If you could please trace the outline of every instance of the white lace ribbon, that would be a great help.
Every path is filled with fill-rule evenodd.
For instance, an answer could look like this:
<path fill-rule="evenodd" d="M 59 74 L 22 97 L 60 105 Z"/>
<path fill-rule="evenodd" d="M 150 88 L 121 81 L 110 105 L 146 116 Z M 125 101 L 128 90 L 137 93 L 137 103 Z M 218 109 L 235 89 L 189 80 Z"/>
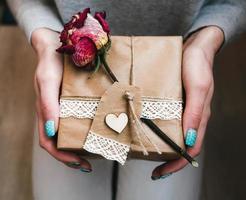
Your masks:
<path fill-rule="evenodd" d="M 83 148 L 89 152 L 101 155 L 107 159 L 111 160 L 115 160 L 123 165 L 127 159 L 127 155 L 130 149 L 130 146 L 118 142 L 109 138 L 104 137 L 96 133 L 90 131 L 87 136 Z M 147 97 L 142 97 L 142 112 L 141 117 L 149 119 L 174 120 L 173 119 L 181 120 L 182 114 L 182 101 L 175 100 L 171 99 L 166 99 Z M 78 98 L 60 98 L 60 118 L 66 118 L 71 117 L 80 119 L 87 118 L 93 119 L 100 101 L 100 98 L 93 98 L 82 97 Z"/>
<path fill-rule="evenodd" d="M 130 146 L 123 144 L 109 138 L 107 138 L 97 134 L 90 131 L 88 134 L 84 145 L 83 148 L 89 152 L 102 155 L 102 156 L 106 158 L 106 159 L 113 160 L 117 161 L 123 165 L 124 165 L 125 162 L 127 158 L 127 155 L 130 149 Z"/>
<path fill-rule="evenodd" d="M 182 101 L 170 99 L 155 98 L 149 97 L 143 97 L 142 100 L 142 112 L 141 117 L 149 119 L 174 120 L 173 119 L 181 120 L 182 114 Z M 81 119 L 82 118 L 88 118 L 93 119 L 95 115 L 98 105 L 100 101 L 100 98 L 92 98 L 94 99 L 86 98 L 72 98 L 74 99 L 61 98 L 60 101 L 60 116 L 61 118 L 65 118 L 72 117 Z"/>

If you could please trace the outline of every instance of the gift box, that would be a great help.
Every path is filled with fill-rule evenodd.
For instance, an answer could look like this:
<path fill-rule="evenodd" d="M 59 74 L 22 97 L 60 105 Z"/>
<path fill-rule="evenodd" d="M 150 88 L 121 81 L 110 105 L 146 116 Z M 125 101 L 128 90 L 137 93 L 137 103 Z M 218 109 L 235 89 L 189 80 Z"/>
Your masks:
<path fill-rule="evenodd" d="M 123 98 L 126 91 L 133 94 L 134 100 L 131 108 L 135 108 L 135 117 L 140 118 L 140 117 L 150 119 L 177 144 L 184 149 L 184 141 L 182 127 L 182 86 L 181 73 L 182 51 L 182 37 L 178 36 L 111 36 L 111 47 L 106 58 L 108 65 L 120 82 L 113 84 L 110 78 L 102 67 L 95 73 L 76 67 L 69 56 L 64 56 L 64 69 L 60 101 L 60 115 L 57 145 L 58 149 L 77 152 L 86 157 L 103 157 L 112 160 L 116 160 L 122 164 L 129 158 L 161 161 L 175 159 L 180 156 L 175 151 L 144 124 L 136 124 L 136 119 L 133 119 L 130 113 L 128 101 Z M 110 127 L 110 123 L 123 129 L 122 133 L 118 133 Z M 146 136 L 143 140 L 138 136 L 140 131 L 144 131 Z M 117 120 L 121 120 L 125 123 L 118 124 Z M 148 153 L 143 153 L 143 147 Z M 124 117 L 129 118 L 124 122 Z"/>

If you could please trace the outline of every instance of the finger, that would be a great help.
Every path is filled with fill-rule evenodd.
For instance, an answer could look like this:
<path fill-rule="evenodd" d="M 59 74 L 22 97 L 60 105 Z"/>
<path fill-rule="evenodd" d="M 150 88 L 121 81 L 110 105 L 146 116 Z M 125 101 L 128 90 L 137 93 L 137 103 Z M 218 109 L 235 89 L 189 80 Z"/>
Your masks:
<path fill-rule="evenodd" d="M 176 172 L 184 168 L 188 163 L 188 161 L 182 157 L 177 160 L 169 161 L 155 168 L 152 173 L 152 179 L 155 180 L 165 176 Z M 187 153 L 192 157 L 193 157 L 197 156 L 200 152 L 201 146 L 200 142 L 198 142 L 197 142 L 193 148 L 189 148 L 187 149 Z M 200 132 L 206 129 L 204 127 L 205 127 L 207 123 L 207 119 L 203 117 L 200 124 L 204 126 L 203 128 L 201 130 L 200 128 L 198 129 L 199 133 L 197 137 L 197 139 L 198 141 L 202 140 L 204 134 L 203 134 Z"/>
<path fill-rule="evenodd" d="M 41 111 L 40 106 L 37 106 L 38 119 L 39 139 L 40 146 L 44 149 L 51 155 L 59 161 L 63 162 L 65 164 L 70 167 L 81 169 L 81 171 L 88 172 L 90 172 L 92 168 L 90 164 L 87 160 L 83 159 L 79 156 L 74 153 L 57 150 L 56 146 L 55 141 L 46 136 L 43 124 L 44 124 Z M 36 104 L 39 105 L 39 103 Z"/>
<path fill-rule="evenodd" d="M 182 157 L 180 159 L 172 161 L 169 161 L 157 167 L 153 170 L 151 178 L 154 180 L 161 179 L 159 178 L 164 178 L 169 175 L 182 169 L 188 164 L 188 161 Z M 200 151 L 201 146 L 199 141 L 197 142 L 193 148 L 189 148 L 187 149 L 187 153 L 192 157 L 193 157 L 197 156 Z M 206 129 L 204 128 L 206 126 L 207 122 L 207 120 L 206 118 L 202 118 L 200 125 L 204 126 L 202 129 L 198 128 L 199 133 L 197 137 L 197 139 L 198 141 L 202 140 L 203 134 L 200 132 Z"/>
<path fill-rule="evenodd" d="M 203 110 L 202 119 L 199 126 L 198 131 L 199 134 L 198 135 L 197 142 L 194 147 L 195 148 L 189 148 L 188 147 L 187 152 L 193 157 L 197 156 L 200 152 L 202 146 L 202 142 L 205 134 L 208 121 L 208 120 L 210 116 L 210 106 L 212 98 L 214 88 L 213 87 L 213 83 L 211 87 L 212 88 L 210 88 L 206 99 L 204 108 Z M 164 178 L 169 175 L 180 170 L 185 167 L 188 163 L 187 159 L 181 158 L 180 159 L 172 161 L 167 162 L 155 168 L 152 173 L 152 179 L 155 180 L 164 177 Z"/>
<path fill-rule="evenodd" d="M 197 131 L 199 127 L 202 118 L 203 110 L 208 92 L 209 88 L 211 87 L 212 79 L 212 74 L 208 62 L 204 61 L 200 63 L 202 61 L 197 61 L 195 67 L 189 58 L 184 61 L 184 86 L 186 94 L 186 102 L 183 117 L 183 127 L 185 140 L 185 144 L 190 147 L 194 146 L 197 138 Z"/>
<path fill-rule="evenodd" d="M 197 141 L 194 147 L 194 154 L 195 156 L 198 155 L 202 146 L 204 138 L 206 132 L 207 124 L 211 114 L 211 103 L 213 95 L 214 89 L 214 83 L 212 82 L 210 89 L 209 88 L 208 94 L 206 98 L 204 107 L 202 115 L 202 119 L 199 126 L 198 132 L 198 136 Z M 189 147 L 188 150 L 190 149 Z"/>
<path fill-rule="evenodd" d="M 41 109 L 41 113 L 44 120 L 45 131 L 48 137 L 53 137 L 55 134 L 58 128 L 59 112 L 59 93 L 61 81 L 62 74 L 62 70 L 56 66 L 52 67 L 51 65 L 49 70 L 46 70 L 47 67 L 42 65 L 46 65 L 46 63 L 40 63 L 37 71 L 37 85 L 39 92 L 39 96 Z M 40 67 L 42 69 L 40 73 L 39 71 Z"/>

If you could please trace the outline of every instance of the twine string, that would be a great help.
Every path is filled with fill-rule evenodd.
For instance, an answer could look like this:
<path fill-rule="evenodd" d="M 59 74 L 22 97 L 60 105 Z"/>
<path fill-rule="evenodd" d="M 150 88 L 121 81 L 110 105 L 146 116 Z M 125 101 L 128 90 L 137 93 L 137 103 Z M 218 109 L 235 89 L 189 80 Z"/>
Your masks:
<path fill-rule="evenodd" d="M 146 148 L 143 143 L 142 139 L 145 138 L 151 143 L 159 154 L 161 154 L 161 152 L 157 145 L 152 141 L 146 133 L 146 131 L 141 122 L 139 118 L 136 113 L 133 101 L 134 98 L 132 94 L 128 91 L 125 92 L 125 97 L 129 105 L 130 110 L 133 119 L 131 120 L 134 127 L 136 126 L 135 132 L 139 142 L 142 149 L 143 154 L 145 155 L 149 155 L 149 154 Z"/>

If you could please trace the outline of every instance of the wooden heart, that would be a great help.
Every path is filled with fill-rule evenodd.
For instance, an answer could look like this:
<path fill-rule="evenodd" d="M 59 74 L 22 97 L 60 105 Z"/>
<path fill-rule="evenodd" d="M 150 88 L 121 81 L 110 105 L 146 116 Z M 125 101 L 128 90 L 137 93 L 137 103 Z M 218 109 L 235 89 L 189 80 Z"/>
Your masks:
<path fill-rule="evenodd" d="M 126 126 L 128 122 L 128 117 L 126 113 L 121 113 L 118 117 L 114 114 L 107 114 L 105 118 L 105 122 L 110 128 L 118 133 L 121 133 L 124 129 Z"/>

